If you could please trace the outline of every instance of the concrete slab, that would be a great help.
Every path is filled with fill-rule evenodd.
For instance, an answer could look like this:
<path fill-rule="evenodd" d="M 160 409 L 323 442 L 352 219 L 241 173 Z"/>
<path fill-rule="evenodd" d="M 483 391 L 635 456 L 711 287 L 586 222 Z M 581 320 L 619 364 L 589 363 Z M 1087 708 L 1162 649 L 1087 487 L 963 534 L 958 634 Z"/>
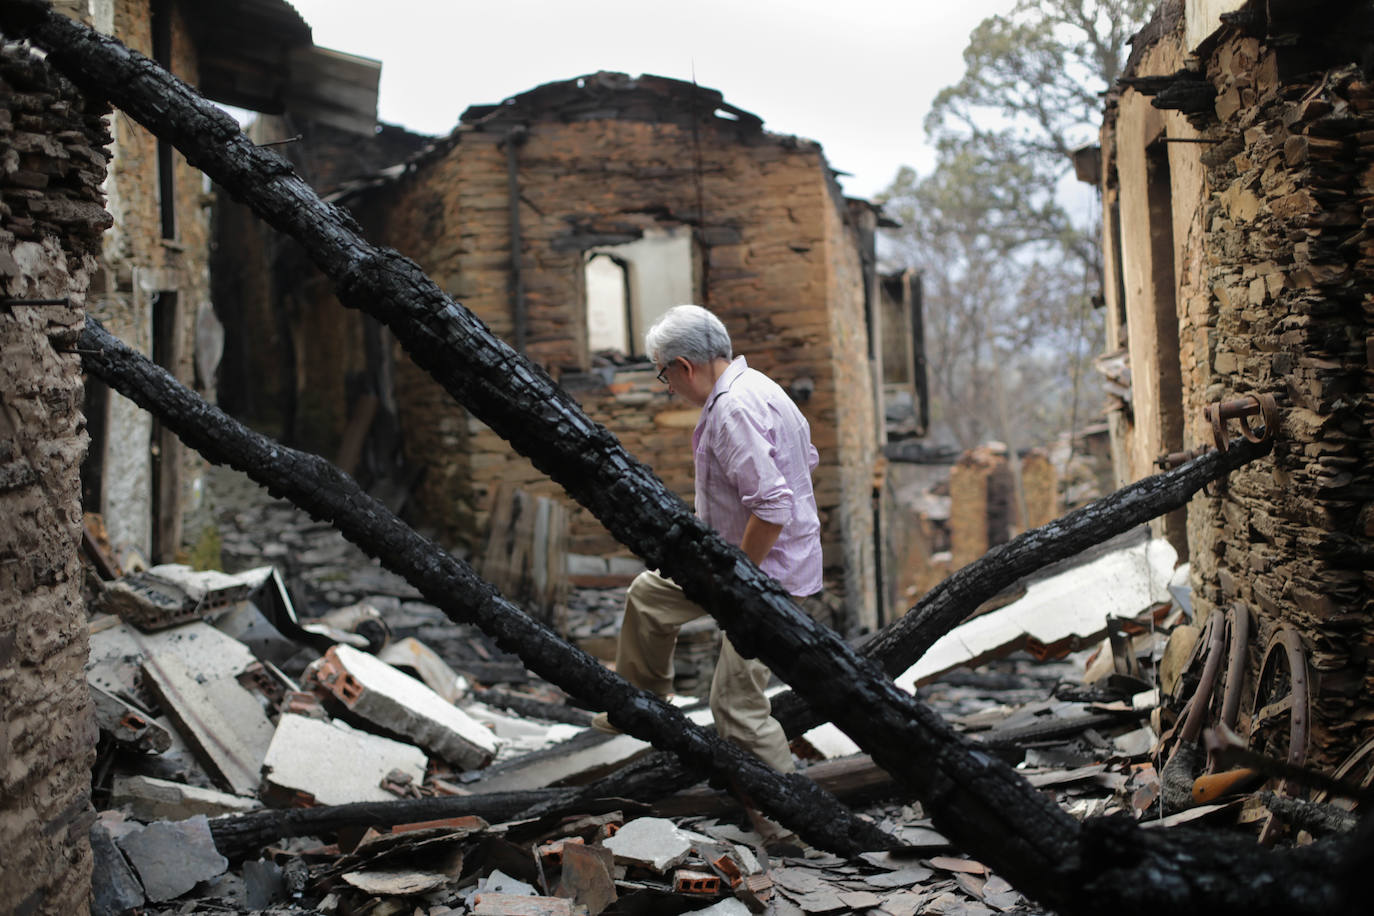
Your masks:
<path fill-rule="evenodd" d="M 394 800 L 395 796 L 379 787 L 381 781 L 394 768 L 411 776 L 417 785 L 423 780 L 427 759 L 418 748 L 350 728 L 340 723 L 331 723 L 296 715 L 282 715 L 263 762 L 266 783 L 283 791 L 307 795 L 323 806 L 356 802 Z"/>
<path fill-rule="evenodd" d="M 156 723 L 148 713 L 136 708 L 127 702 L 88 682 L 91 692 L 96 721 L 99 729 L 123 749 L 145 754 L 156 754 L 165 751 L 171 746 L 172 740 L 168 731 Z"/>
<path fill-rule="evenodd" d="M 159 629 L 209 614 L 218 609 L 239 601 L 248 600 L 272 575 L 272 567 L 264 567 L 232 575 L 217 571 L 197 571 L 180 564 L 163 564 L 125 577 L 109 584 L 100 595 L 99 604 L 102 610 L 113 613 L 145 630 Z"/>
<path fill-rule="evenodd" d="M 301 651 L 301 646 L 285 636 L 263 613 L 254 601 L 242 601 L 228 607 L 212 622 L 215 628 L 245 645 L 257 659 L 276 665 L 281 665 Z"/>
<path fill-rule="evenodd" d="M 663 818 L 643 817 L 628 822 L 613 836 L 604 841 L 602 845 L 612 851 L 618 864 L 637 865 L 661 874 L 683 863 L 692 852 L 693 844 L 690 838 L 671 821 Z"/>
<path fill-rule="evenodd" d="M 751 910 L 741 901 L 734 898 L 728 898 L 709 907 L 695 912 L 695 916 L 750 916 Z"/>
<path fill-rule="evenodd" d="M 1073 640 L 1088 643 L 1104 637 L 1110 617 L 1132 617 L 1154 604 L 1171 600 L 1168 588 L 1178 558 L 1174 548 L 1162 539 L 1154 539 L 1099 556 L 1088 562 L 1030 584 L 1022 598 L 1000 609 L 966 622 L 944 636 L 914 665 L 895 679 L 896 684 L 909 692 L 952 669 L 1001 656 L 1027 645 L 1056 646 Z"/>
<path fill-rule="evenodd" d="M 173 899 L 191 890 L 198 883 L 215 877 L 226 871 L 229 863 L 216 849 L 206 817 L 202 815 L 179 822 L 160 821 L 120 838 L 118 845 L 128 857 L 137 873 L 149 901 L 158 902 Z"/>
<path fill-rule="evenodd" d="M 231 677 L 218 677 L 193 669 L 181 656 L 169 651 L 148 654 L 142 667 L 150 685 L 202 763 L 221 786 L 237 794 L 254 797 L 260 784 L 260 768 L 275 731 L 258 700 Z"/>
<path fill-rule="evenodd" d="M 490 731 L 422 683 L 372 655 L 343 645 L 336 645 L 312 669 L 314 679 L 357 715 L 392 733 L 403 736 L 418 746 L 463 769 L 477 769 L 489 763 L 497 752 L 498 740 Z"/>
<path fill-rule="evenodd" d="M 456 703 L 467 693 L 469 686 L 467 680 L 456 673 L 433 649 L 414 637 L 408 637 L 389 644 L 376 657 L 398 669 L 412 669 L 420 680 L 449 703 Z"/>
<path fill-rule="evenodd" d="M 142 821 L 167 820 L 180 820 L 199 814 L 214 817 L 223 814 L 236 814 L 245 813 L 263 807 L 258 800 L 151 777 L 115 774 L 109 803 L 116 807 L 128 807 L 135 818 Z"/>
<path fill-rule="evenodd" d="M 513 791 L 566 784 L 570 785 L 583 784 L 648 752 L 652 746 L 629 735 L 622 734 L 594 744 L 570 748 L 563 752 L 555 745 L 533 758 L 525 765 L 514 763 L 502 772 L 486 776 L 470 787 L 475 792 L 483 793 Z M 712 725 L 713 718 L 709 709 L 704 707 L 684 713 L 689 720 L 700 725 Z M 673 702 L 678 705 L 695 704 L 697 697 L 675 697 Z M 782 688 L 768 693 L 780 692 Z"/>

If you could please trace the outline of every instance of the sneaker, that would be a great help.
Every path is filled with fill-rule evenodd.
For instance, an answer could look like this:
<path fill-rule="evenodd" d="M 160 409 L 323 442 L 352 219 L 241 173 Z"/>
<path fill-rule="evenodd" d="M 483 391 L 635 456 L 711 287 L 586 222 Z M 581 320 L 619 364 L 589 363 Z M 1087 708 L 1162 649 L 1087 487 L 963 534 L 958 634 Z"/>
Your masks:
<path fill-rule="evenodd" d="M 623 733 L 611 723 L 606 712 L 600 712 L 595 715 L 591 721 L 591 727 L 603 733 L 617 735 Z"/>

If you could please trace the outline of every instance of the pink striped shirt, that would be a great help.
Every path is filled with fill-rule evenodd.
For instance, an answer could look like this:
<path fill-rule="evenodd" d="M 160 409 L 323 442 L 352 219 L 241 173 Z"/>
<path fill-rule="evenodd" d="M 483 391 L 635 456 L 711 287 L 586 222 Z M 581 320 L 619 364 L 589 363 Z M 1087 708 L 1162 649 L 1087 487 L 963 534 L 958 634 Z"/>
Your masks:
<path fill-rule="evenodd" d="M 706 401 L 693 434 L 696 513 L 730 543 L 740 545 L 750 514 L 784 528 L 760 567 L 793 595 L 806 596 L 821 591 L 822 559 L 817 508 L 810 475 L 820 460 L 810 438 L 809 424 L 785 391 L 767 376 L 749 368 L 741 355 L 720 375 Z"/>

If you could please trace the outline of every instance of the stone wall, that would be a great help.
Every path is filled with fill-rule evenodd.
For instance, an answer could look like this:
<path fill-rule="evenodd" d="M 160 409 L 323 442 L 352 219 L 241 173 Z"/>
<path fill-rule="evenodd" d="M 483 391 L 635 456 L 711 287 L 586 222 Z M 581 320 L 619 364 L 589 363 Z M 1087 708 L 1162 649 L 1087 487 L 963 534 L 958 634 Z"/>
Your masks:
<path fill-rule="evenodd" d="M 1239 602 L 1259 621 L 1250 670 L 1252 690 L 1263 647 L 1282 624 L 1299 630 L 1313 671 L 1312 748 L 1318 765 L 1331 767 L 1368 734 L 1368 698 L 1374 679 L 1369 660 L 1374 654 L 1374 517 L 1371 513 L 1374 407 L 1369 398 L 1374 356 L 1374 87 L 1344 54 L 1344 32 L 1337 18 L 1308 18 L 1290 42 L 1272 45 L 1231 25 L 1223 26 L 1202 48 L 1203 73 L 1216 92 L 1215 104 L 1189 123 L 1172 111 L 1158 125 L 1170 136 L 1204 141 L 1169 144 L 1181 392 L 1184 411 L 1183 448 L 1213 441 L 1200 410 L 1204 404 L 1254 394 L 1272 394 L 1281 406 L 1281 421 L 1273 454 L 1230 475 L 1212 494 L 1196 497 L 1186 511 L 1195 605 L 1201 614 Z M 1122 214 L 1132 205 L 1126 170 L 1146 136 L 1147 102 L 1127 89 L 1104 132 L 1104 155 L 1121 171 Z M 1182 54 L 1182 28 L 1141 57 L 1136 74 L 1168 73 Z M 1156 396 L 1135 375 L 1137 406 Z"/>
<path fill-rule="evenodd" d="M 93 819 L 89 791 L 96 736 L 84 674 L 88 645 L 78 550 L 81 534 L 80 465 L 86 446 L 79 356 L 69 351 L 83 322 L 83 306 L 100 247 L 100 233 L 111 221 L 101 205 L 107 136 L 102 107 L 89 105 L 25 49 L 0 43 L 0 230 L 0 519 L 0 717 L 0 899 L 7 912 L 58 914 L 85 913 L 90 889 L 91 856 L 87 832 Z M 5 299 L 66 299 L 66 305 L 6 304 Z"/>
<path fill-rule="evenodd" d="M 210 200 L 203 175 L 169 147 L 173 206 L 169 225 L 164 225 L 159 184 L 159 152 L 157 139 L 126 115 L 112 118 L 113 152 L 106 189 L 115 227 L 105 235 L 101 267 L 92 278 L 89 309 L 114 334 L 157 361 L 182 381 L 213 401 L 213 379 L 197 379 L 194 364 L 198 320 L 211 312 L 209 278 Z M 103 473 L 99 505 L 86 508 L 103 513 L 116 559 L 172 559 L 181 541 L 182 514 L 193 507 L 201 461 L 169 434 L 160 433 L 151 417 L 121 396 L 111 394 L 103 441 L 92 443 Z M 148 0 L 115 0 L 90 22 L 97 28 L 107 27 L 129 47 L 153 57 L 153 20 Z M 170 70 L 194 86 L 197 70 L 196 53 L 178 3 L 167 3 Z M 161 317 L 166 327 L 159 342 L 154 322 Z"/>

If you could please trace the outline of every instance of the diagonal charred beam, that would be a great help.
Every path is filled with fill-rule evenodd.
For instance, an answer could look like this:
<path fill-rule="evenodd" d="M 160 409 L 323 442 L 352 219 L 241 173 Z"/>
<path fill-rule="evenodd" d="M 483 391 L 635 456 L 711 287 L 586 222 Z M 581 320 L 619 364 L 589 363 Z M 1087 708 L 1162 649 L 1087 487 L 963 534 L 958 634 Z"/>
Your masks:
<path fill-rule="evenodd" d="M 1052 563 L 1069 558 L 1126 531 L 1183 506 L 1204 486 L 1270 452 L 1273 440 L 1254 443 L 1237 436 L 1225 451 L 1210 451 L 1178 467 L 1126 485 L 1115 492 L 989 550 L 986 554 L 943 580 L 906 613 L 865 642 L 860 652 L 894 677 L 919 661 L 935 642 L 961 623 L 974 609 L 1020 579 Z M 796 736 L 823 721 L 793 692 L 774 698 L 774 713 L 789 735 Z"/>
<path fill-rule="evenodd" d="M 897 841 L 851 811 L 802 775 L 780 775 L 739 747 L 690 722 L 676 708 L 629 684 L 505 599 L 466 564 L 418 534 L 360 488 L 352 478 L 318 456 L 291 449 L 243 426 L 200 398 L 164 370 L 108 333 L 95 319 L 89 319 L 79 339 L 85 369 L 157 417 L 183 441 L 213 462 L 228 464 L 318 518 L 330 522 L 349 539 L 403 577 L 456 622 L 477 624 L 503 647 L 515 652 L 530 669 L 586 703 L 602 703 L 636 722 L 638 732 L 654 744 L 728 780 L 735 779 L 768 812 L 814 844 L 845 854 L 895 846 Z"/>
<path fill-rule="evenodd" d="M 1143 523 L 1181 507 L 1204 486 L 1272 450 L 1272 440 L 1254 444 L 1238 436 L 1225 452 L 1209 452 L 1169 471 L 1147 477 L 1041 527 L 1027 531 L 944 579 L 909 611 L 866 641 L 859 651 L 894 676 L 916 663 L 937 640 L 961 623 L 972 610 L 1028 574 L 1079 553 Z M 639 798 L 638 786 L 685 788 L 701 777 L 673 756 L 659 752 L 638 760 L 586 787 L 586 798 L 610 794 Z M 824 721 L 796 692 L 786 692 L 773 698 L 773 713 L 790 737 L 796 737 Z"/>
<path fill-rule="evenodd" d="M 1351 870 L 1364 867 L 1371 852 L 1338 840 L 1291 852 L 1267 853 L 1223 837 L 1210 846 L 1185 836 L 1165 845 L 1129 824 L 1078 824 L 1005 766 L 957 737 L 939 717 L 899 689 L 835 635 L 800 612 L 781 589 L 700 522 L 543 373 L 490 334 L 476 317 L 447 298 L 410 260 L 367 244 L 349 217 L 321 203 L 281 160 L 250 145 L 228 118 L 154 64 L 113 41 L 55 14 L 39 0 L 9 0 L 0 6 L 0 29 L 32 39 L 73 83 L 118 105 L 277 227 L 293 235 L 331 278 L 344 305 L 366 310 L 390 326 L 412 357 L 468 408 L 558 482 L 622 541 L 675 579 L 720 621 L 741 653 L 761 657 L 925 803 L 942 833 L 993 866 L 1026 893 L 1064 913 L 1155 914 L 1162 900 L 1178 912 L 1316 914 L 1353 906 L 1357 893 Z M 646 733 L 657 711 L 642 701 L 615 720 L 632 732 Z M 1244 873 L 1225 869 L 1227 862 L 1243 863 Z M 1252 880 L 1256 870 L 1275 880 Z"/>

